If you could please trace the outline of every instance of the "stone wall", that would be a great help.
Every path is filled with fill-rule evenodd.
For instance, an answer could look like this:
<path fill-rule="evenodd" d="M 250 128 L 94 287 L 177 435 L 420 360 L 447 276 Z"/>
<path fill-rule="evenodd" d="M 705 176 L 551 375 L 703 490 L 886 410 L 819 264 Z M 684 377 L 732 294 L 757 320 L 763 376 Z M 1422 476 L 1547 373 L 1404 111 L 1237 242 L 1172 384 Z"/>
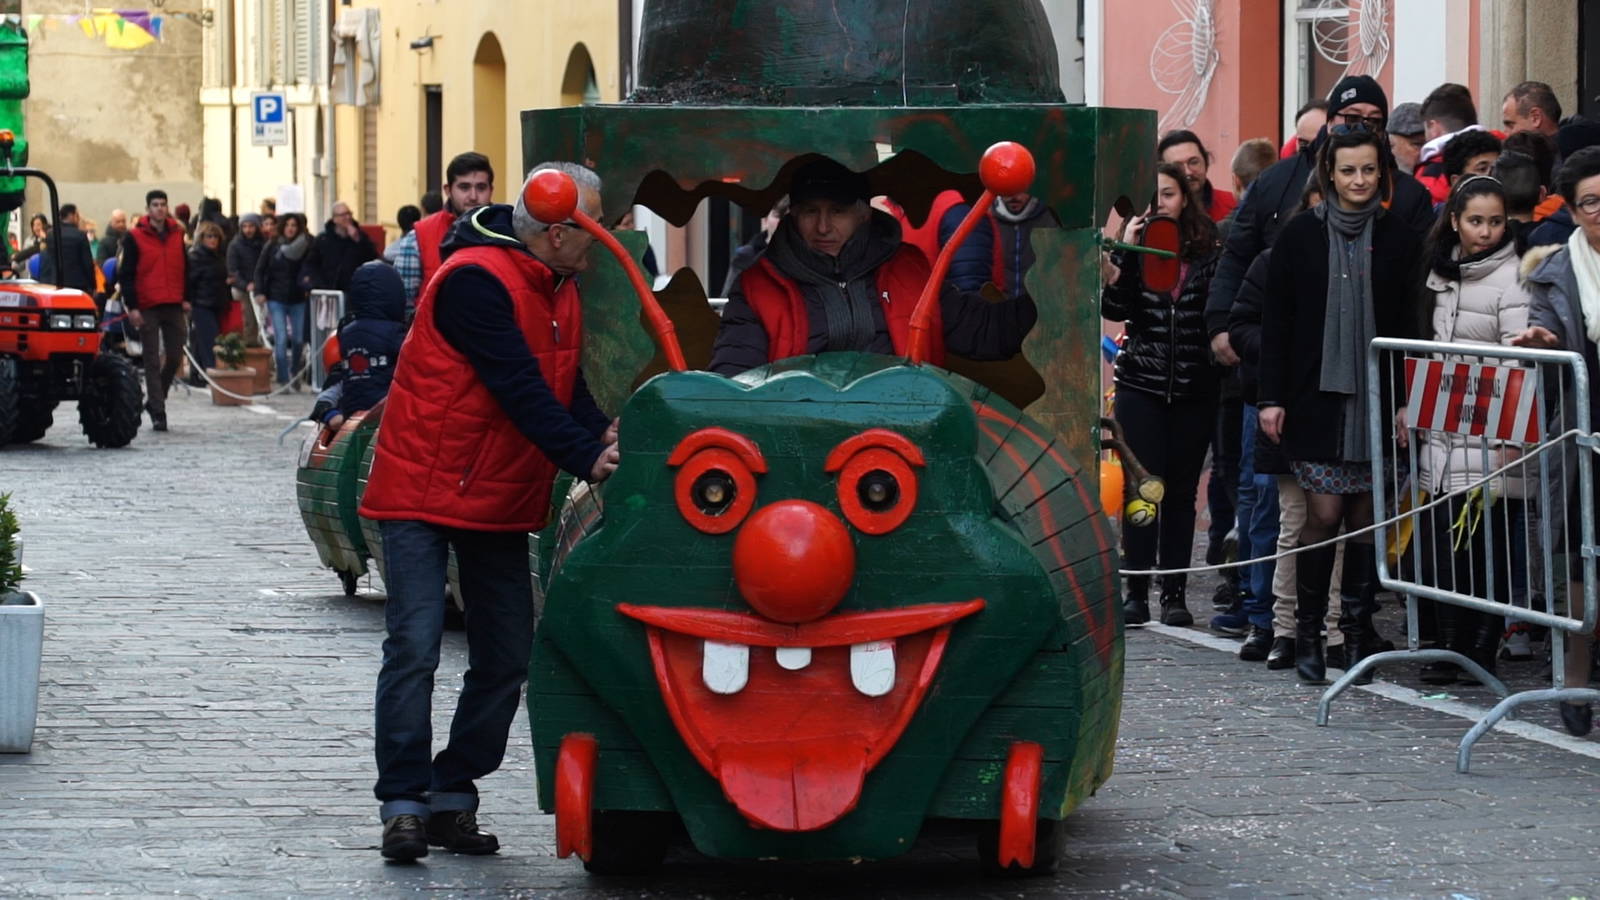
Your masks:
<path fill-rule="evenodd" d="M 169 15 L 164 19 L 163 40 L 136 50 L 110 49 L 103 39 L 90 39 L 77 24 L 62 18 L 41 22 L 30 34 L 31 97 L 25 104 L 26 128 L 31 144 L 30 163 L 51 173 L 61 189 L 62 202 L 77 203 L 84 215 L 103 225 L 113 207 L 142 211 L 144 193 L 153 186 L 168 190 L 173 206 L 184 202 L 197 209 L 202 195 L 202 120 L 199 102 L 202 27 L 198 22 Z M 81 0 L 24 0 L 23 16 L 81 14 L 85 8 Z M 41 185 L 30 186 L 28 213 L 48 210 L 48 201 Z"/>

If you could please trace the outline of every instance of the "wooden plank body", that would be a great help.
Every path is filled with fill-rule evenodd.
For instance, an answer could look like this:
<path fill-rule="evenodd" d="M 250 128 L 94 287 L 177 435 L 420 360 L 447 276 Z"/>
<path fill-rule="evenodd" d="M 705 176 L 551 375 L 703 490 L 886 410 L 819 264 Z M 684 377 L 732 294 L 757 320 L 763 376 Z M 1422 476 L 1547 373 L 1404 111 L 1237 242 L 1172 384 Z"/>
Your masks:
<path fill-rule="evenodd" d="M 357 512 L 361 472 L 365 456 L 381 417 L 381 402 L 377 408 L 352 415 L 329 440 L 324 429 L 307 438 L 296 475 L 296 495 L 303 522 L 322 563 L 338 572 L 359 576 L 365 575 L 371 552 Z"/>

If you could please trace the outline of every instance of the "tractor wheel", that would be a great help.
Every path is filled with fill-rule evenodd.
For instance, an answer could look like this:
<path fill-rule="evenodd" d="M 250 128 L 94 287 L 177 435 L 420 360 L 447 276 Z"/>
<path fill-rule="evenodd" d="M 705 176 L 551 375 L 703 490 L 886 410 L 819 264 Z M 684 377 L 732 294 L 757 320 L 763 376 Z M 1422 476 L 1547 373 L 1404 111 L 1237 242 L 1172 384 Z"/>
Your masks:
<path fill-rule="evenodd" d="M 679 826 L 676 814 L 659 812 L 596 810 L 594 814 L 591 855 L 583 865 L 589 873 L 606 876 L 638 876 L 654 874 L 660 867 Z"/>
<path fill-rule="evenodd" d="M 19 423 L 21 398 L 15 363 L 12 359 L 0 357 L 0 447 L 11 441 Z"/>
<path fill-rule="evenodd" d="M 34 441 L 44 436 L 53 423 L 53 412 L 56 402 L 36 401 L 23 401 L 20 407 L 16 426 L 11 435 L 11 441 L 15 443 L 25 443 Z"/>
<path fill-rule="evenodd" d="M 144 398 L 140 374 L 125 358 L 109 354 L 100 354 L 91 364 L 79 402 L 79 418 L 84 433 L 95 446 L 103 448 L 123 447 L 132 441 L 139 430 Z"/>

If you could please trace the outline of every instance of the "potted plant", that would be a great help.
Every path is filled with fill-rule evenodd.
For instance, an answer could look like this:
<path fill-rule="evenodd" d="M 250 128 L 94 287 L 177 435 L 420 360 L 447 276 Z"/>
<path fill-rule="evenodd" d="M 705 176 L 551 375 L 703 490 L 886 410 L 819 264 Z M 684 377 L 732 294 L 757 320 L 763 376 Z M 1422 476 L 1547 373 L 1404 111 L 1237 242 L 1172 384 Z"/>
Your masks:
<path fill-rule="evenodd" d="M 207 369 L 207 375 L 211 385 L 212 400 L 215 405 L 243 405 L 251 402 L 255 369 L 245 366 L 246 350 L 242 336 L 236 332 L 231 332 L 219 338 L 213 348 L 218 368 Z"/>
<path fill-rule="evenodd" d="M 16 517 L 10 506 L 10 494 L 0 494 L 0 752 L 25 753 L 30 751 L 37 718 L 39 683 L 43 635 L 43 605 L 38 595 L 21 590 L 21 548 Z"/>
<path fill-rule="evenodd" d="M 244 349 L 246 366 L 254 370 L 255 374 L 251 390 L 252 394 L 270 394 L 271 388 L 273 351 L 262 343 L 258 335 L 254 341 L 246 341 Z M 252 302 L 248 299 L 244 302 Z"/>

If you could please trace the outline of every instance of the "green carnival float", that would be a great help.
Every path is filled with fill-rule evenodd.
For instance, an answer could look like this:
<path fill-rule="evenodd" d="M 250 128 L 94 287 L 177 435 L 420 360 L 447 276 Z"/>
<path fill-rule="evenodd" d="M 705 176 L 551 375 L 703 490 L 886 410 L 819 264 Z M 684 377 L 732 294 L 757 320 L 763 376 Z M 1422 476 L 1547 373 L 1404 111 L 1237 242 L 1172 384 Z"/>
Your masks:
<path fill-rule="evenodd" d="M 1034 873 L 1055 867 L 1062 819 L 1110 776 L 1122 696 L 1123 652 L 1115 529 L 1099 508 L 1099 221 L 1151 190 L 1153 114 L 1063 105 L 1048 24 L 1037 1 L 887 5 L 864 0 L 701 3 L 659 0 L 645 7 L 638 91 L 630 103 L 524 112 L 524 160 L 577 159 L 602 174 L 606 211 L 641 205 L 682 226 L 705 197 L 726 197 L 759 216 L 785 194 L 793 171 L 822 155 L 846 164 L 919 223 L 943 191 L 959 191 L 982 217 L 996 195 L 1028 190 L 1050 206 L 1061 227 L 1036 229 L 1026 286 L 1040 310 L 1021 357 L 997 364 L 946 358 L 947 369 L 924 364 L 917 339 L 907 358 L 841 352 L 783 360 L 730 379 L 703 372 L 718 322 L 696 277 L 685 269 L 653 295 L 631 266 L 644 236 L 609 234 L 567 203 L 557 172 L 543 173 L 523 197 L 530 211 L 550 221 L 578 220 L 615 252 L 584 275 L 585 373 L 602 407 L 622 415 L 621 466 L 599 490 L 579 485 L 537 543 L 542 605 L 527 689 L 541 808 L 556 814 L 557 850 L 597 872 L 644 872 L 657 865 L 677 833 L 711 857 L 876 860 L 905 853 L 931 818 L 970 822 L 986 868 Z M 330 566 L 366 571 L 349 521 L 359 485 L 331 477 L 301 494 L 301 507 L 346 530 L 346 542 L 311 531 Z M 343 465 L 357 472 L 368 418 L 345 426 Z M 929 310 L 948 260 L 940 259 L 922 303 Z"/>

